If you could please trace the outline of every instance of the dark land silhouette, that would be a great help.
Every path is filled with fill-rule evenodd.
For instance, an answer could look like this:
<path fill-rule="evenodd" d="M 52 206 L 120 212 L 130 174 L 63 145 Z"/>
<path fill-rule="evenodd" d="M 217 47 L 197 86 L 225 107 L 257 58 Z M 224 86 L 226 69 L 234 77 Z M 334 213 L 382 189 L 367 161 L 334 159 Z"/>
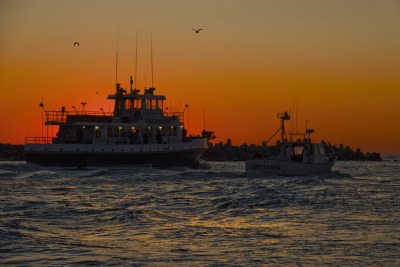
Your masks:
<path fill-rule="evenodd" d="M 209 143 L 209 148 L 202 156 L 202 160 L 213 161 L 243 161 L 257 157 L 263 157 L 272 155 L 276 151 L 276 147 L 267 147 L 265 143 L 261 145 L 250 144 L 250 145 L 245 143 L 239 146 L 232 145 L 231 141 L 229 138 L 226 143 L 221 142 L 214 144 Z M 375 161 L 381 161 L 382 159 L 380 153 L 376 152 L 363 152 L 358 148 L 355 150 L 342 144 L 338 146 L 326 144 L 335 153 L 337 160 Z M 24 160 L 24 156 L 23 145 L 0 144 L 0 160 Z"/>
<path fill-rule="evenodd" d="M 274 146 L 266 146 L 265 142 L 261 145 L 250 144 L 250 145 L 245 143 L 239 146 L 233 146 L 229 138 L 226 143 L 221 142 L 214 144 L 209 144 L 209 149 L 203 154 L 202 159 L 210 161 L 244 161 L 248 159 L 257 158 L 261 158 L 266 156 L 270 156 L 277 152 L 278 147 Z M 348 146 L 341 144 L 338 146 L 327 144 L 327 146 L 330 150 L 334 152 L 337 160 L 375 161 L 381 161 L 382 159 L 380 153 L 376 152 L 370 152 L 364 153 L 358 148 L 354 150 Z"/>
<path fill-rule="evenodd" d="M 3 144 L 0 143 L 0 160 L 13 160 L 15 161 L 20 160 L 24 160 L 24 147 L 23 145 L 19 145 Z"/>

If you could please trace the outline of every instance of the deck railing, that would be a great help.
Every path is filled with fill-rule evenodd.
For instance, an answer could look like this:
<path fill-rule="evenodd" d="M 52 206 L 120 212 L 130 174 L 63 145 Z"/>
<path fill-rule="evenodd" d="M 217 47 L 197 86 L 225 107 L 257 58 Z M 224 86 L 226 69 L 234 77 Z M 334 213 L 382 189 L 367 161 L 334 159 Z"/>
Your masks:
<path fill-rule="evenodd" d="M 177 117 L 179 121 L 183 122 L 184 120 L 184 112 L 164 112 L 164 116 L 173 116 Z"/>
<path fill-rule="evenodd" d="M 25 140 L 25 144 L 51 144 L 52 142 L 52 137 L 26 137 Z"/>

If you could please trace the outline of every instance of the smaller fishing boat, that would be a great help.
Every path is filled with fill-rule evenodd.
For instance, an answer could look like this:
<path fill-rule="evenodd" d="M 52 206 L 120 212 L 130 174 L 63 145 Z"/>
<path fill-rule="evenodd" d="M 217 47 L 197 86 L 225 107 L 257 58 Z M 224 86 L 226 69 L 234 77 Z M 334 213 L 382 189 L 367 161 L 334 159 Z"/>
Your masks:
<path fill-rule="evenodd" d="M 254 159 L 246 160 L 245 164 L 246 172 L 251 173 L 258 173 L 283 176 L 296 176 L 317 175 L 327 173 L 329 173 L 335 162 L 335 158 L 334 154 L 326 143 L 312 143 L 310 136 L 314 131 L 313 129 L 306 129 L 305 133 L 290 134 L 290 140 L 287 140 L 284 124 L 286 120 L 290 120 L 290 116 L 288 112 L 284 113 L 278 113 L 278 117 L 281 122 L 281 126 L 267 142 L 270 140 L 279 132 L 281 133 L 281 140 L 278 140 L 276 145 L 274 146 L 267 147 L 267 155 L 262 157 L 255 155 Z M 302 136 L 302 139 L 293 140 L 293 135 Z"/>

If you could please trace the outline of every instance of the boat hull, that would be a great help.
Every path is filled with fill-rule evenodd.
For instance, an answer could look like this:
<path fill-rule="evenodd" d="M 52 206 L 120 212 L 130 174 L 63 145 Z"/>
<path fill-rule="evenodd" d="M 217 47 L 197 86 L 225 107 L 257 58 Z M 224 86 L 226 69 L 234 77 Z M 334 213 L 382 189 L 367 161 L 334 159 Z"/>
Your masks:
<path fill-rule="evenodd" d="M 335 162 L 334 161 L 330 161 L 322 163 L 307 163 L 301 162 L 280 160 L 270 159 L 255 159 L 251 160 L 247 160 L 245 163 L 246 171 L 260 173 L 269 175 L 290 176 L 297 176 L 318 175 L 328 173 L 332 170 L 331 169 Z"/>
<path fill-rule="evenodd" d="M 59 153 L 55 152 L 39 153 L 25 153 L 26 162 L 46 166 L 74 166 L 78 167 L 95 166 L 123 166 L 146 165 L 150 165 L 154 167 L 192 166 L 197 165 L 200 157 L 205 150 L 206 149 L 195 149 L 197 150 L 175 152 L 155 153 L 145 153 L 137 154 L 123 153 L 125 154 L 117 153 L 104 153 L 100 154 L 90 153 Z"/>
<path fill-rule="evenodd" d="M 154 167 L 191 166 L 197 165 L 200 157 L 207 148 L 206 140 L 195 140 L 198 142 L 169 145 L 165 144 L 159 145 L 67 145 L 63 144 L 33 145 L 25 145 L 25 157 L 27 162 L 45 166 L 74 166 L 78 167 L 95 166 L 123 166 L 150 165 Z"/>

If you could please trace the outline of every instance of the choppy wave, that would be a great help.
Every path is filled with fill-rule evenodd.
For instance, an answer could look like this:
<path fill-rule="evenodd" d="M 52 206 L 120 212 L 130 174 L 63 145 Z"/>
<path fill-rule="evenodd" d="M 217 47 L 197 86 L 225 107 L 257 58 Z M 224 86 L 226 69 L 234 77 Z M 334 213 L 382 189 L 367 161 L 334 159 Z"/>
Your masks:
<path fill-rule="evenodd" d="M 205 162 L 195 169 L 184 168 L 156 169 L 142 167 L 122 169 L 100 168 L 82 169 L 46 168 L 21 162 L 0 162 L 0 265 L 33 266 L 78 265 L 95 265 L 140 266 L 145 265 L 182 266 L 215 265 L 221 266 L 296 265 L 399 265 L 400 243 L 398 239 L 400 211 L 400 168 L 399 157 L 390 157 L 381 162 L 338 162 L 330 174 L 304 177 L 279 177 L 275 176 L 247 177 L 243 162 Z"/>

